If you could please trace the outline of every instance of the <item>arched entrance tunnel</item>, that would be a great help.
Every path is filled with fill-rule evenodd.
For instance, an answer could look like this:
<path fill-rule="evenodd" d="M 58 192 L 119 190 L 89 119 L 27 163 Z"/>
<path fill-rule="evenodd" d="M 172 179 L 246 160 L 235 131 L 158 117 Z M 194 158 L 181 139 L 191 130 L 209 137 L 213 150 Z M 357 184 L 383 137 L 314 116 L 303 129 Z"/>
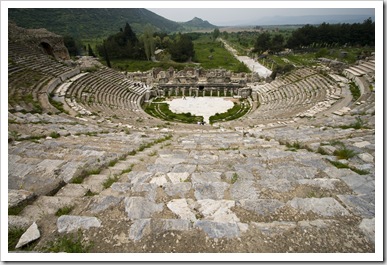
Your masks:
<path fill-rule="evenodd" d="M 41 42 L 39 45 L 39 47 L 41 47 L 45 53 L 54 57 L 55 57 L 52 46 L 49 43 L 45 42 Z"/>

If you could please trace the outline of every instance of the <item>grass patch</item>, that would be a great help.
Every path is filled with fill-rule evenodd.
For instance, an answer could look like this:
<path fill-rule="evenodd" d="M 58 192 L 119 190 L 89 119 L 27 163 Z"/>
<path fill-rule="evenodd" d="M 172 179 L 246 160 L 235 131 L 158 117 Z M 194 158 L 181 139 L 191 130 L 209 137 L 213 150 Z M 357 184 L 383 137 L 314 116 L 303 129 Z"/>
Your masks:
<path fill-rule="evenodd" d="M 94 196 L 98 194 L 99 193 L 95 193 L 90 190 L 88 190 L 85 195 L 86 196 Z"/>
<path fill-rule="evenodd" d="M 349 88 L 353 98 L 353 101 L 355 101 L 361 96 L 361 92 L 359 88 L 355 82 L 351 82 L 349 83 L 350 87 Z"/>
<path fill-rule="evenodd" d="M 241 101 L 238 103 L 234 102 L 234 106 L 226 112 L 222 113 L 217 113 L 209 118 L 210 124 L 221 121 L 225 121 L 234 120 L 239 118 L 246 114 L 249 111 L 250 107 L 248 101 L 244 102 L 245 101 Z"/>
<path fill-rule="evenodd" d="M 81 184 L 86 177 L 90 175 L 95 175 L 100 173 L 101 171 L 101 169 L 90 169 L 92 170 L 88 170 L 83 172 L 78 176 L 72 179 L 71 183 L 76 184 Z"/>
<path fill-rule="evenodd" d="M 51 96 L 51 95 L 47 98 L 49 99 L 49 103 L 61 112 L 65 113 L 69 115 L 69 112 L 63 108 L 64 104 L 61 102 L 55 101 Z"/>
<path fill-rule="evenodd" d="M 89 251 L 93 245 L 92 243 L 87 243 L 83 242 L 81 234 L 81 232 L 79 232 L 75 235 L 70 235 L 72 234 L 61 236 L 54 241 L 48 242 L 46 246 L 42 248 L 44 252 L 52 252 L 57 253 L 61 252 L 70 253 L 85 253 L 89 252 Z"/>
<path fill-rule="evenodd" d="M 370 128 L 366 126 L 364 121 L 359 117 L 356 117 L 356 121 L 348 125 L 345 125 L 337 126 L 342 129 L 347 129 L 351 128 L 356 129 L 368 129 Z"/>
<path fill-rule="evenodd" d="M 110 167 L 111 167 L 115 166 L 118 161 L 118 159 L 113 159 L 115 160 L 111 160 L 108 165 Z"/>
<path fill-rule="evenodd" d="M 233 184 L 237 181 L 239 176 L 238 175 L 237 173 L 234 173 L 231 179 L 231 184 Z"/>
<path fill-rule="evenodd" d="M 58 217 L 62 216 L 63 215 L 67 215 L 72 211 L 74 207 L 72 206 L 66 206 L 61 208 L 54 214 Z"/>
<path fill-rule="evenodd" d="M 115 176 L 113 177 L 109 177 L 103 184 L 104 189 L 107 189 L 108 188 L 115 182 L 119 179 L 119 176 Z"/>
<path fill-rule="evenodd" d="M 128 173 L 131 172 L 131 171 L 133 167 L 133 165 L 132 165 L 126 169 L 122 170 L 121 173 L 122 174 Z"/>
<path fill-rule="evenodd" d="M 364 170 L 356 168 L 357 167 L 352 167 L 347 164 L 342 163 L 338 161 L 334 161 L 328 160 L 329 162 L 337 168 L 341 169 L 343 168 L 347 168 L 351 170 L 360 175 L 366 175 L 370 173 L 368 170 Z"/>
<path fill-rule="evenodd" d="M 20 238 L 26 230 L 19 228 L 13 228 L 8 230 L 8 251 L 12 251 L 16 249 L 15 248 Z"/>
<path fill-rule="evenodd" d="M 60 136 L 60 134 L 56 132 L 51 132 L 49 136 L 51 136 L 49 137 L 56 139 L 54 138 L 59 138 Z"/>
<path fill-rule="evenodd" d="M 188 112 L 189 113 L 176 113 L 172 112 L 169 108 L 169 105 L 166 103 L 146 103 L 146 104 L 142 106 L 146 113 L 157 118 L 159 118 L 168 121 L 176 121 L 184 123 L 191 123 L 189 124 L 200 122 L 203 120 L 203 116 L 195 116 Z"/>
<path fill-rule="evenodd" d="M 221 42 L 211 40 L 208 36 L 202 36 L 194 41 L 195 56 L 195 60 L 205 69 L 221 68 L 235 72 L 244 72 L 249 73 L 251 72 L 248 67 L 240 62 L 226 49 L 224 47 L 223 43 Z"/>
<path fill-rule="evenodd" d="M 348 164 L 345 164 L 338 161 L 333 161 L 329 160 L 329 162 L 337 168 L 341 169 L 344 168 L 350 168 Z"/>
<path fill-rule="evenodd" d="M 344 147 L 341 148 L 334 151 L 333 154 L 334 155 L 339 159 L 348 159 L 354 157 L 357 153 L 353 150 L 349 149 L 344 146 Z"/>

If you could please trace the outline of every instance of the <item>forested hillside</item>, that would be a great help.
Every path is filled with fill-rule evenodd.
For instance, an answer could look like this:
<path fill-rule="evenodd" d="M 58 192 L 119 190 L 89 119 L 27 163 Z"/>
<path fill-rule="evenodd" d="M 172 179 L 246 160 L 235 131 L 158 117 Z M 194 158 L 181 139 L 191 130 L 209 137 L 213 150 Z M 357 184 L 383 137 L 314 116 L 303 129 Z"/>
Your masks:
<path fill-rule="evenodd" d="M 47 9 L 42 8 L 22 9 L 14 9 L 9 9 L 9 19 L 13 21 L 19 26 L 26 28 L 44 28 L 61 35 L 68 35 L 78 39 L 104 38 L 116 32 L 126 24 L 124 23 L 129 23 L 135 32 L 139 33 L 143 31 L 146 24 L 152 25 L 155 31 L 166 32 L 166 33 L 179 31 L 185 29 L 182 25 L 176 22 L 164 18 L 146 9 L 132 9 L 100 8 L 93 9 L 85 8 L 79 8 Z"/>

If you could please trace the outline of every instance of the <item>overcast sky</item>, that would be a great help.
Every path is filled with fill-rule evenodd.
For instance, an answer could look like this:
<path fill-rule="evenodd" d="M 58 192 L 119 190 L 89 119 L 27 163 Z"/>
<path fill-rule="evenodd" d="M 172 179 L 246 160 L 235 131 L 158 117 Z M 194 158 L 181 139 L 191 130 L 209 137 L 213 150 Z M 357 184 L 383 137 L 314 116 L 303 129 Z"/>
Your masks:
<path fill-rule="evenodd" d="M 296 16 L 323 15 L 364 15 L 374 17 L 374 8 L 248 8 L 250 9 L 244 8 L 146 8 L 149 10 L 168 19 L 179 22 L 185 22 L 191 20 L 192 18 L 197 17 L 208 21 L 212 24 L 219 26 L 232 25 L 237 25 L 234 23 L 239 23 L 241 24 L 266 18 L 278 16 L 291 16 L 298 17 Z"/>

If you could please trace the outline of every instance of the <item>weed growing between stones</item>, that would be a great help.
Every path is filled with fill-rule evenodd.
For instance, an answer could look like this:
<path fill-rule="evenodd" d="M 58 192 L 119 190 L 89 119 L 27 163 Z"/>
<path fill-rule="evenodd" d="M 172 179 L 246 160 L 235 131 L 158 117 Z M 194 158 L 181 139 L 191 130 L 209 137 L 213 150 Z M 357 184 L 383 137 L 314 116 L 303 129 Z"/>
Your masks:
<path fill-rule="evenodd" d="M 345 146 L 341 148 L 334 151 L 333 154 L 339 159 L 348 159 L 354 157 L 357 153 L 353 150 L 349 149 Z"/>
<path fill-rule="evenodd" d="M 83 171 L 83 173 L 76 177 L 72 179 L 71 183 L 76 184 L 81 184 L 86 177 L 90 175 L 95 175 L 100 173 L 101 171 L 101 169 L 99 168 L 95 169 L 93 169 L 85 171 Z"/>
<path fill-rule="evenodd" d="M 131 166 L 121 171 L 121 174 L 123 174 L 131 172 L 132 169 L 134 165 L 132 164 Z"/>
<path fill-rule="evenodd" d="M 238 174 L 236 173 L 234 173 L 231 179 L 231 184 L 234 184 L 238 179 Z"/>
<path fill-rule="evenodd" d="M 12 251 L 16 249 L 15 248 L 20 238 L 25 231 L 24 229 L 18 228 L 13 228 L 8 230 L 8 251 Z"/>
<path fill-rule="evenodd" d="M 359 130 L 357 129 L 368 129 L 370 128 L 366 126 L 364 121 L 359 117 L 356 117 L 356 121 L 348 125 L 343 125 L 338 127 L 342 129 L 347 129 L 351 128 Z"/>
<path fill-rule="evenodd" d="M 119 179 L 119 176 L 115 176 L 111 177 L 111 175 L 103 184 L 104 189 L 107 189 L 108 188 L 115 182 Z"/>
<path fill-rule="evenodd" d="M 99 194 L 97 193 L 95 193 L 90 190 L 88 190 L 85 195 L 86 196 L 94 196 Z"/>
<path fill-rule="evenodd" d="M 114 165 L 119 161 L 116 159 L 112 160 L 111 160 L 108 165 L 110 167 L 116 166 Z"/>
<path fill-rule="evenodd" d="M 82 236 L 80 231 L 77 232 L 79 233 L 73 235 L 69 234 L 70 235 L 64 235 L 53 241 L 48 242 L 44 248 L 43 246 L 43 251 L 46 252 L 51 252 L 57 253 L 61 252 L 70 253 L 85 253 L 89 252 L 89 251 L 93 245 L 93 243 L 87 243 L 82 240 Z"/>
<path fill-rule="evenodd" d="M 56 132 L 51 132 L 49 136 L 50 136 L 50 137 L 55 139 L 60 137 L 60 134 Z"/>
<path fill-rule="evenodd" d="M 74 207 L 72 206 L 66 206 L 61 208 L 54 214 L 58 217 L 62 216 L 63 215 L 67 215 L 72 211 Z"/>
<path fill-rule="evenodd" d="M 347 164 L 342 163 L 338 161 L 327 160 L 329 161 L 329 162 L 337 168 L 341 169 L 343 168 L 347 168 L 351 170 L 360 175 L 364 175 L 369 174 L 369 171 L 355 168 L 356 167 L 352 167 Z"/>

